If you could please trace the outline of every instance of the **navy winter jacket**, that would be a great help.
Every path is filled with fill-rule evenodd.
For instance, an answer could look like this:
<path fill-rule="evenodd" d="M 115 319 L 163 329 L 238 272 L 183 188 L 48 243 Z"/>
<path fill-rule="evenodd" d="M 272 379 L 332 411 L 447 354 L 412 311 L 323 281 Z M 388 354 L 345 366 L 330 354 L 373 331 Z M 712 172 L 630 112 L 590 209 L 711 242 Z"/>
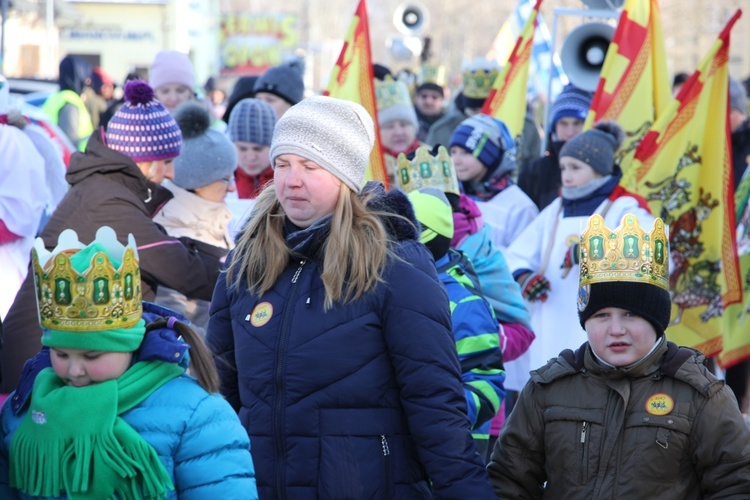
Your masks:
<path fill-rule="evenodd" d="M 439 282 L 428 250 L 418 242 L 417 225 L 391 220 L 395 253 L 401 258 L 389 260 L 383 282 L 358 300 L 323 311 L 325 291 L 321 276 L 321 247 L 327 228 L 294 247 L 297 254 L 271 290 L 260 296 L 250 295 L 245 284 L 228 289 L 225 274 L 220 277 L 213 298 L 207 341 L 217 355 L 224 395 L 237 410 L 251 438 L 259 495 L 261 499 L 372 498 L 495 498 L 471 437 L 447 298 Z M 415 222 L 412 206 L 399 190 L 378 196 L 376 209 L 398 212 Z"/>

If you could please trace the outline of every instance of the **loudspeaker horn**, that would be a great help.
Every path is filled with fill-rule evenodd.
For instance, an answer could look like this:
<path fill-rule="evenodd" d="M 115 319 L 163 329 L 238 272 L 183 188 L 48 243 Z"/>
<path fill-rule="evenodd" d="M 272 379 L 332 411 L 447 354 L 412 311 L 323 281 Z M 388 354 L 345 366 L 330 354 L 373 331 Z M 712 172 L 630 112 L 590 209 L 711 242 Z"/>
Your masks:
<path fill-rule="evenodd" d="M 411 2 L 411 3 L 402 4 L 397 7 L 394 13 L 393 22 L 397 29 L 402 33 L 406 35 L 413 36 L 423 32 L 427 25 L 429 18 L 427 10 L 420 4 Z"/>
<path fill-rule="evenodd" d="M 624 4 L 624 0 L 583 0 L 581 1 L 591 9 L 598 10 L 617 10 Z"/>
<path fill-rule="evenodd" d="M 563 69 L 570 80 L 575 86 L 588 91 L 596 91 L 601 70 L 609 44 L 616 29 L 607 23 L 593 22 L 580 25 L 568 35 L 563 42 L 560 57 Z"/>

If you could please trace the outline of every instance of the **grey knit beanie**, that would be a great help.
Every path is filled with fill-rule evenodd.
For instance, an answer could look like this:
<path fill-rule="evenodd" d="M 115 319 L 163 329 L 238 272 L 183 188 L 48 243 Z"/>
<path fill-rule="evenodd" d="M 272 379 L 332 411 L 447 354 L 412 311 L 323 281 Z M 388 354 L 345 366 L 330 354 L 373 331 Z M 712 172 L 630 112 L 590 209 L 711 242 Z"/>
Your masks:
<path fill-rule="evenodd" d="M 303 99 L 304 89 L 303 75 L 304 71 L 303 61 L 300 59 L 295 59 L 269 69 L 256 81 L 253 91 L 256 95 L 259 92 L 267 92 L 278 96 L 293 105 L 297 104 Z"/>
<path fill-rule="evenodd" d="M 250 98 L 246 98 L 238 102 L 235 106 L 230 115 L 228 125 L 228 131 L 230 140 L 234 142 L 238 141 L 263 145 L 270 145 L 272 140 L 273 130 L 277 120 L 276 114 L 273 108 L 265 102 L 258 99 Z"/>
<path fill-rule="evenodd" d="M 360 193 L 375 137 L 373 120 L 365 108 L 355 102 L 324 96 L 312 96 L 293 106 L 279 119 L 276 125 L 270 150 L 270 158 L 273 165 L 277 156 L 287 153 L 295 154 L 313 161 L 337 177 L 355 192 Z"/>
<path fill-rule="evenodd" d="M 624 132 L 621 127 L 614 122 L 599 122 L 591 129 L 578 135 L 565 143 L 560 152 L 559 157 L 571 157 L 579 160 L 589 165 L 597 172 L 603 176 L 610 175 L 614 172 L 615 153 L 619 148 L 624 138 Z"/>
<path fill-rule="evenodd" d="M 735 79 L 730 77 L 729 80 L 729 93 L 730 107 L 743 113 L 747 113 L 747 95 L 744 87 L 742 83 Z"/>
<path fill-rule="evenodd" d="M 200 103 L 188 102 L 176 109 L 174 117 L 182 132 L 183 140 L 181 154 L 174 161 L 174 183 L 185 190 L 192 190 L 212 183 L 230 176 L 237 169 L 237 157 L 234 145 L 225 135 L 216 130 L 210 129 L 210 114 Z"/>

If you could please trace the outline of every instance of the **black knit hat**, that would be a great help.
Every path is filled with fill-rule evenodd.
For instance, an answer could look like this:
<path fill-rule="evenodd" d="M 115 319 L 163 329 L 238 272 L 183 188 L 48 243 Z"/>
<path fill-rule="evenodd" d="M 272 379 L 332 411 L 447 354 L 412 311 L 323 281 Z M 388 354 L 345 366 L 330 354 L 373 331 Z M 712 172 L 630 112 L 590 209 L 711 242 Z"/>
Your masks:
<path fill-rule="evenodd" d="M 578 294 L 578 306 L 580 325 L 585 328 L 585 323 L 593 314 L 606 307 L 618 307 L 629 311 L 649 321 L 655 329 L 658 336 L 662 336 L 669 324 L 671 312 L 671 301 L 669 292 L 661 287 L 641 282 L 616 281 L 610 282 L 595 283 L 581 287 Z"/>

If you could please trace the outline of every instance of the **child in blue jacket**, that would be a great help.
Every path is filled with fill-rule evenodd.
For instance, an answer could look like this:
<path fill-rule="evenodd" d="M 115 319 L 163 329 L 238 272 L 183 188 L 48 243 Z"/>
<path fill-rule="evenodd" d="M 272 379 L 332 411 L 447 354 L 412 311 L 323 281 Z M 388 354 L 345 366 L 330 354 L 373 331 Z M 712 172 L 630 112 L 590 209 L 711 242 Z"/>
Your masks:
<path fill-rule="evenodd" d="M 505 395 L 503 384 L 505 377 L 498 333 L 498 323 L 490 304 L 482 297 L 479 283 L 470 261 L 462 252 L 449 248 L 454 230 L 452 209 L 446 195 L 438 188 L 426 187 L 408 194 L 422 228 L 420 240 L 433 254 L 438 273 L 438 277 L 446 289 L 450 303 L 452 327 L 462 371 L 462 377 L 472 431 L 480 456 L 484 458 L 487 452 L 491 419 L 496 415 Z"/>
<path fill-rule="evenodd" d="M 48 253 L 39 238 L 32 257 L 43 332 L 42 351 L 26 363 L 20 384 L 0 412 L 0 498 L 167 498 L 194 499 L 217 498 L 257 498 L 249 438 L 229 404 L 217 393 L 218 379 L 209 351 L 198 335 L 181 318 L 163 308 L 142 302 L 137 252 L 132 234 L 126 247 L 119 243 L 112 228 L 102 227 L 93 243 L 84 247 L 71 229 L 62 233 L 54 253 Z"/>

